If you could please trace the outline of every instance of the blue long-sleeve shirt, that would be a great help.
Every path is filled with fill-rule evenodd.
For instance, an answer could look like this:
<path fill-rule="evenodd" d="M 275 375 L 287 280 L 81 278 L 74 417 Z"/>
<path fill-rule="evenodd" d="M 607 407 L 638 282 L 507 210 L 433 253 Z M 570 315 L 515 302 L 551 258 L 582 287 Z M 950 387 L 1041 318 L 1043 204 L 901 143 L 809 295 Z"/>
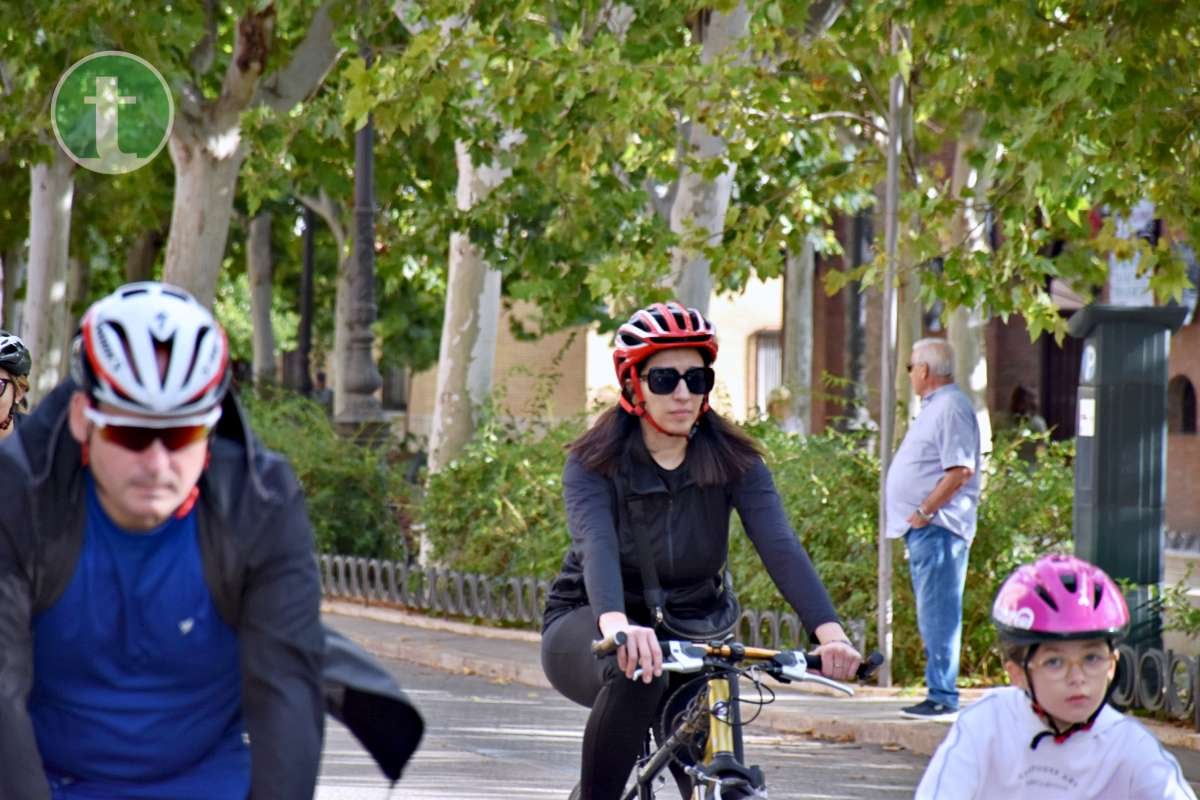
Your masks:
<path fill-rule="evenodd" d="M 87 518 L 83 547 L 70 584 L 55 604 L 33 619 L 35 680 L 28 704 L 39 748 L 55 800 L 91 800 L 95 798 L 246 798 L 250 787 L 250 757 L 244 734 L 237 635 L 218 615 L 203 576 L 194 510 L 182 519 L 172 518 L 151 532 L 128 532 L 115 525 L 101 507 L 89 476 Z"/>

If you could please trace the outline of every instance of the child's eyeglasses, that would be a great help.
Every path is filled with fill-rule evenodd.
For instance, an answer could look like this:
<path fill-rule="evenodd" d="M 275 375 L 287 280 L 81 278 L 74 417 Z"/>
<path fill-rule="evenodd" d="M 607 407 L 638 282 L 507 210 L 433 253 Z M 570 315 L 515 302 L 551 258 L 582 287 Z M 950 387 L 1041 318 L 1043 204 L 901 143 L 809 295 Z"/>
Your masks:
<path fill-rule="evenodd" d="M 715 384 L 715 374 L 713 369 L 709 367 L 693 367 L 682 373 L 673 368 L 654 367 L 649 369 L 645 379 L 651 392 L 658 395 L 668 395 L 674 392 L 680 380 L 683 380 L 689 392 L 695 395 L 702 395 L 710 392 Z"/>
<path fill-rule="evenodd" d="M 1098 677 L 1104 675 L 1112 664 L 1112 654 L 1086 653 L 1078 660 L 1055 654 L 1047 655 L 1030 663 L 1031 668 L 1053 679 L 1065 679 L 1068 675 L 1072 666 L 1077 666 L 1084 675 L 1090 678 Z"/>
<path fill-rule="evenodd" d="M 106 441 L 135 452 L 142 452 L 152 445 L 155 440 L 160 440 L 166 449 L 173 452 L 205 439 L 215 426 L 221 415 L 220 406 L 204 414 L 187 417 L 159 419 L 109 415 L 87 406 L 84 410 L 85 417 L 97 427 L 99 436 Z"/>

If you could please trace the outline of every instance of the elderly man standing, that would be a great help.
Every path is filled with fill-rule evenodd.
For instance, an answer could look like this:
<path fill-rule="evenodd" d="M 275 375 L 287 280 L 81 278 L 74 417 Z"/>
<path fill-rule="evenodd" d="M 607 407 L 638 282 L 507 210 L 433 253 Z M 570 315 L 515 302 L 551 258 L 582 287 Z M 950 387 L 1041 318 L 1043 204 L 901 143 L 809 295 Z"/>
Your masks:
<path fill-rule="evenodd" d="M 979 497 L 980 433 L 972 403 L 953 381 L 953 352 L 949 344 L 938 338 L 918 340 L 913 347 L 907 371 L 914 391 L 921 399 L 921 410 L 910 427 L 891 464 L 886 485 L 887 518 L 886 535 L 890 538 L 904 538 L 907 547 L 919 628 L 925 649 L 927 699 L 902 710 L 903 717 L 952 720 L 958 713 L 958 692 L 956 686 L 960 655 L 963 595 L 970 544 L 976 530 L 976 515 Z"/>

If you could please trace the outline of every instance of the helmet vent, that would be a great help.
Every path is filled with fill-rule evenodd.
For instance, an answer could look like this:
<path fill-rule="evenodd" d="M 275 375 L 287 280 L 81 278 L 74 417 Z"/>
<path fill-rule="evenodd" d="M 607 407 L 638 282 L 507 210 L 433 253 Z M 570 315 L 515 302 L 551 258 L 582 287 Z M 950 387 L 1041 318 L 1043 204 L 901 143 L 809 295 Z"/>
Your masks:
<path fill-rule="evenodd" d="M 196 366 L 201 351 L 200 344 L 211 329 L 207 327 L 203 327 L 197 331 L 195 342 L 192 348 L 192 354 L 187 366 L 183 379 L 185 383 L 190 381 L 195 370 Z"/>
<path fill-rule="evenodd" d="M 1036 594 L 1049 606 L 1055 611 L 1059 610 L 1056 603 L 1044 586 L 1039 583 L 1035 588 Z"/>
<path fill-rule="evenodd" d="M 1099 608 L 1104 592 L 1104 585 L 1097 581 L 1094 586 L 1093 608 Z"/>
<path fill-rule="evenodd" d="M 133 356 L 126 330 L 122 325 L 116 322 L 109 322 L 107 326 L 114 334 L 119 341 L 124 353 L 124 360 L 133 374 L 135 381 L 145 386 L 145 382 L 139 372 L 136 361 Z M 109 342 L 101 336 L 101 348 L 109 352 Z M 107 352 L 108 359 L 112 361 L 114 353 Z"/>
<path fill-rule="evenodd" d="M 1073 593 L 1077 591 L 1077 577 L 1075 573 L 1060 573 L 1060 580 L 1067 591 Z"/>

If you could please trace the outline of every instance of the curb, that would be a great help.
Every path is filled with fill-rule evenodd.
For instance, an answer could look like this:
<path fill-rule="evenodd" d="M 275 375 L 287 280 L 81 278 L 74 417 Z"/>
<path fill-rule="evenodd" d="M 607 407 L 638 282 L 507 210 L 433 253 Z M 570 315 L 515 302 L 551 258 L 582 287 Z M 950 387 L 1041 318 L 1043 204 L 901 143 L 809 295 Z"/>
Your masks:
<path fill-rule="evenodd" d="M 321 613 L 328 613 L 377 621 L 427 630 L 436 630 L 489 639 L 500 639 L 538 643 L 542 640 L 540 634 L 527 630 L 497 628 L 426 616 L 374 604 L 367 604 L 343 600 L 325 600 L 321 601 Z"/>
<path fill-rule="evenodd" d="M 793 704 L 787 709 L 766 707 L 760 711 L 756 724 L 779 734 L 801 735 L 819 739 L 903 748 L 919 755 L 932 756 L 949 730 L 948 723 L 897 718 L 893 720 L 861 719 L 808 711 Z M 485 658 L 466 653 L 408 647 L 403 634 L 383 639 L 350 633 L 349 637 L 374 655 L 457 674 L 476 675 L 489 680 L 519 684 L 541 689 L 552 689 L 536 658 L 531 662 L 497 656 Z M 497 628 L 420 615 L 386 607 L 338 600 L 324 600 L 321 604 L 322 613 L 371 620 L 398 626 L 451 633 L 485 639 L 516 641 L 534 644 L 540 643 L 540 634 L 526 630 Z M 1164 746 L 1200 752 L 1200 733 L 1153 720 L 1137 718 Z M 903 699 L 920 694 L 909 690 L 864 686 L 855 688 L 857 696 L 863 699 Z M 772 686 L 778 694 L 796 697 L 811 696 L 826 697 L 833 693 L 820 687 L 800 689 L 790 686 Z M 976 700 L 985 690 L 963 689 L 959 691 L 965 700 Z"/>

